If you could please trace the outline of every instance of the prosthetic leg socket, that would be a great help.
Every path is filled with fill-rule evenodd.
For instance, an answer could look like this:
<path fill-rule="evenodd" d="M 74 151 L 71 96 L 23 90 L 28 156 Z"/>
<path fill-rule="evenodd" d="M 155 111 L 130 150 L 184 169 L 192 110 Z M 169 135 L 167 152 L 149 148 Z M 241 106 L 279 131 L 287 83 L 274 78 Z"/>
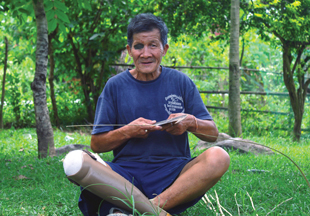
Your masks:
<path fill-rule="evenodd" d="M 103 160 L 97 155 L 92 154 L 92 153 L 80 150 L 76 150 L 68 153 L 65 158 L 63 163 L 64 169 L 68 179 L 83 187 L 85 189 L 107 201 L 115 205 L 128 211 L 133 211 L 125 203 L 120 200 L 121 199 L 130 205 L 128 198 L 134 197 L 135 207 L 140 213 L 156 213 L 161 216 L 170 215 L 162 209 L 156 206 L 153 206 L 147 197 L 137 188 L 131 183 L 120 175 L 112 170 L 109 166 L 105 164 Z"/>

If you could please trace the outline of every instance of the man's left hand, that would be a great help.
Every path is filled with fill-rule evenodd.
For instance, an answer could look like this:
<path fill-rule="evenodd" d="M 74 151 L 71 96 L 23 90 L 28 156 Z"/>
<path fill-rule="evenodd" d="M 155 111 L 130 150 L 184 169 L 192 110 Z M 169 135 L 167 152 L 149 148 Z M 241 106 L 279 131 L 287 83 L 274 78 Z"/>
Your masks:
<path fill-rule="evenodd" d="M 195 118 L 193 115 L 187 114 L 187 117 L 183 120 L 182 121 L 177 123 L 178 124 L 170 124 L 163 126 L 162 130 L 167 132 L 173 135 L 180 135 L 189 130 L 191 131 L 191 129 L 195 130 Z M 169 119 L 183 115 L 185 114 L 183 113 L 173 113 L 175 114 L 171 114 L 168 119 Z"/>

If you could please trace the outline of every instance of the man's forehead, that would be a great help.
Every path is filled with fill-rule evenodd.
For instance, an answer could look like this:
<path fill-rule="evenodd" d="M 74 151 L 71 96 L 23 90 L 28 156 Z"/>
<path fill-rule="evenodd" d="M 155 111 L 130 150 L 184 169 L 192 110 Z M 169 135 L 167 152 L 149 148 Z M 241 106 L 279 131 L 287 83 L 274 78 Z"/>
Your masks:
<path fill-rule="evenodd" d="M 156 28 L 155 28 L 150 31 L 146 31 L 133 34 L 133 40 L 137 40 L 145 38 L 151 38 L 155 40 L 155 39 L 160 40 L 161 38 L 160 31 Z"/>

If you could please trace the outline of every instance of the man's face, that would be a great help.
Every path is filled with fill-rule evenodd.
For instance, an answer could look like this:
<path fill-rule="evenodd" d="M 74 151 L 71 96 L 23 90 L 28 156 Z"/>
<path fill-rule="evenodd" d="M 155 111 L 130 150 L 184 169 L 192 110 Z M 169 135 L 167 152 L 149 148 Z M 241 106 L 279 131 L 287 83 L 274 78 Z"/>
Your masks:
<path fill-rule="evenodd" d="M 157 29 L 153 29 L 152 31 L 146 32 L 137 33 L 133 35 L 133 39 L 132 48 L 127 45 L 127 49 L 130 56 L 133 57 L 134 62 L 137 72 L 145 74 L 160 72 L 160 65 L 162 57 L 165 55 L 169 47 L 167 44 L 163 47 L 161 40 L 160 31 Z"/>

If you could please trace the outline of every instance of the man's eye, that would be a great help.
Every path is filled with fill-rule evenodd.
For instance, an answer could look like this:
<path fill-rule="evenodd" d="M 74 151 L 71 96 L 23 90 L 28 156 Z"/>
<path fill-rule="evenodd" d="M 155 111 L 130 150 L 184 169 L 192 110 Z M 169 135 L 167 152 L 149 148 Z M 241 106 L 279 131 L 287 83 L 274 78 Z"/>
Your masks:
<path fill-rule="evenodd" d="M 143 48 L 145 46 L 142 44 L 136 44 L 135 46 L 134 44 L 134 49 L 138 49 L 138 50 Z"/>

